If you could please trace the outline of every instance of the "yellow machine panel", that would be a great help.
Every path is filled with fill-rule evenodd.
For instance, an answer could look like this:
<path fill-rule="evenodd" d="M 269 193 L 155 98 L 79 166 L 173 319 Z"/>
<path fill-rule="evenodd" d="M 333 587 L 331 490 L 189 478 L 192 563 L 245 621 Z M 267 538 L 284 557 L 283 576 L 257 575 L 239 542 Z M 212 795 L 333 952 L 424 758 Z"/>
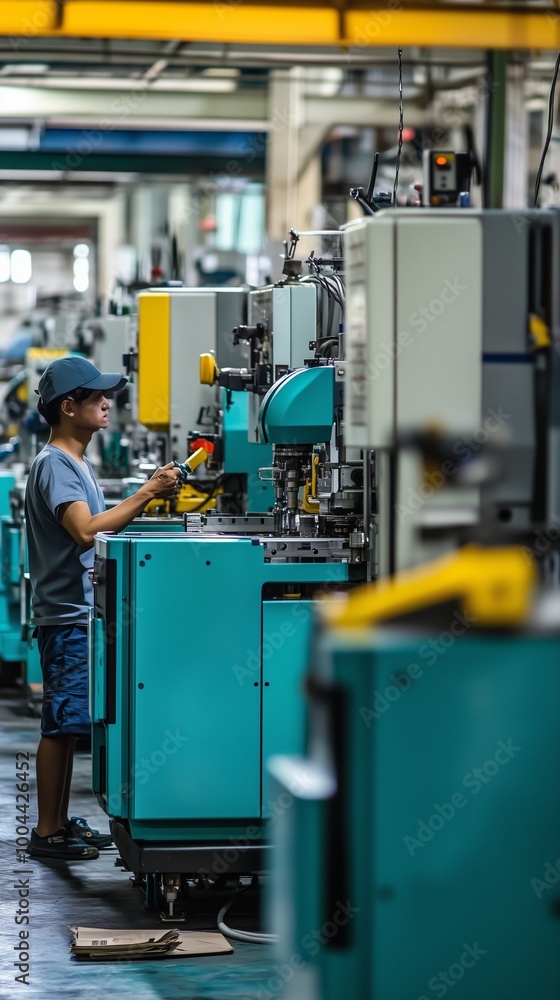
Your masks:
<path fill-rule="evenodd" d="M 209 497 L 206 493 L 201 492 L 191 484 L 185 484 L 179 492 L 172 506 L 171 501 L 157 498 L 151 501 L 145 508 L 145 514 L 156 516 L 161 513 L 178 515 L 188 512 L 205 512 L 216 508 L 216 496 L 223 493 L 223 488 L 221 487 Z"/>
<path fill-rule="evenodd" d="M 138 415 L 140 423 L 154 431 L 167 429 L 170 419 L 170 295 L 166 293 L 156 293 L 152 291 L 138 296 Z"/>

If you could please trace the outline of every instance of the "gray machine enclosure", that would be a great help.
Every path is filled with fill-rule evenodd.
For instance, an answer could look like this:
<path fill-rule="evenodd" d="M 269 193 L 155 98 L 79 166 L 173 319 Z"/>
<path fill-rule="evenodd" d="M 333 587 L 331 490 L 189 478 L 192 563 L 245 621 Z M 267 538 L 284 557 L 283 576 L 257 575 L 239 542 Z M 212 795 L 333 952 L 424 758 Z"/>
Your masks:
<path fill-rule="evenodd" d="M 348 334 L 346 443 L 376 449 L 379 498 L 379 568 L 382 573 L 416 564 L 445 550 L 449 542 L 418 540 L 421 529 L 478 524 L 482 506 L 498 536 L 557 524 L 560 502 L 559 433 L 560 405 L 554 389 L 559 377 L 560 304 L 555 277 L 560 267 L 560 215 L 556 212 L 507 212 L 423 209 L 421 213 L 400 210 L 350 224 L 344 233 L 348 281 L 347 330 Z M 426 486 L 420 456 L 402 445 L 406 436 L 436 427 L 452 441 L 452 464 L 442 488 Z M 481 485 L 467 486 L 462 471 L 486 450 L 497 451 L 500 471 Z M 551 344 L 536 349 L 530 338 L 530 319 L 536 316 L 546 324 Z M 396 484 L 389 470 L 389 455 L 398 447 Z"/>

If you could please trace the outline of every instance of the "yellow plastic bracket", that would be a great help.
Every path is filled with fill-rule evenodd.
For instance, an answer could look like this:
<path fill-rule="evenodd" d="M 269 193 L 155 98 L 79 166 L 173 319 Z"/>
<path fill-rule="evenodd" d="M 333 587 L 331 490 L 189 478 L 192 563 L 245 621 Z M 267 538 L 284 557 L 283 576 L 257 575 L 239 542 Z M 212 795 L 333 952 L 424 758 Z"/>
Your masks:
<path fill-rule="evenodd" d="M 319 455 L 314 454 L 312 458 L 311 479 L 312 496 L 316 498 L 317 490 L 317 468 L 319 464 Z"/>
<path fill-rule="evenodd" d="M 532 346 L 535 350 L 550 347 L 551 345 L 551 340 L 549 328 L 542 318 L 534 314 L 529 318 L 529 331 L 532 343 Z"/>
<path fill-rule="evenodd" d="M 316 497 L 317 487 L 317 467 L 319 463 L 319 455 L 313 455 L 312 459 L 311 474 L 311 479 L 306 481 L 304 485 L 301 506 L 302 510 L 307 513 L 319 513 L 320 507 L 319 501 Z"/>
<path fill-rule="evenodd" d="M 201 384 L 206 385 L 213 386 L 216 382 L 219 371 L 213 353 L 205 353 L 200 355 L 199 374 L 199 379 Z"/>
<path fill-rule="evenodd" d="M 302 511 L 310 514 L 319 513 L 320 507 L 319 500 L 312 496 L 312 481 L 307 479 L 303 487 L 303 492 L 301 506 Z"/>
<path fill-rule="evenodd" d="M 215 509 L 216 505 L 216 496 L 224 491 L 221 487 L 217 490 L 215 495 L 211 499 L 207 499 L 207 494 L 202 493 L 190 484 L 186 484 L 180 490 L 175 503 L 175 512 L 179 514 L 191 512 L 205 512 L 210 509 Z"/>
<path fill-rule="evenodd" d="M 464 612 L 473 624 L 488 626 L 509 626 L 518 624 L 526 618 L 530 610 L 532 594 L 536 579 L 535 563 L 528 550 L 513 547 L 507 548 L 484 549 L 476 545 L 469 545 L 458 551 L 428 564 L 400 573 L 394 578 L 364 585 L 341 597 L 328 598 L 318 606 L 324 622 L 336 628 L 356 628 L 372 626 L 376 623 L 455 599 L 462 601 Z"/>
<path fill-rule="evenodd" d="M 180 490 L 174 502 L 173 511 L 176 514 L 181 514 L 187 512 L 203 512 L 216 507 L 216 496 L 223 492 L 223 488 L 219 488 L 211 499 L 207 499 L 207 494 L 198 490 L 190 484 L 185 484 Z M 171 512 L 171 504 L 169 500 L 159 499 L 153 499 L 146 507 L 144 512 L 153 515 L 162 514 L 166 516 Z"/>

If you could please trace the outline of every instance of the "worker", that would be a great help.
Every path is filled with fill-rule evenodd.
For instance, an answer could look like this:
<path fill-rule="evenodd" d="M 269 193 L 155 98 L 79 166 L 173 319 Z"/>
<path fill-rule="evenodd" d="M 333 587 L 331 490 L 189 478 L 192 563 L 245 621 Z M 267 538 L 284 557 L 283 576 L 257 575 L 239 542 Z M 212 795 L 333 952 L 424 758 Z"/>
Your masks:
<path fill-rule="evenodd" d="M 151 499 L 173 496 L 178 486 L 179 469 L 171 463 L 159 469 L 136 493 L 106 511 L 103 496 L 85 451 L 95 432 L 108 426 L 110 404 L 106 394 L 122 389 L 128 380 L 117 373 L 103 374 L 86 358 L 71 356 L 52 361 L 39 380 L 37 408 L 51 428 L 49 441 L 32 462 L 26 489 L 25 506 L 32 600 L 32 624 L 35 628 L 43 677 L 41 733 L 36 762 L 38 820 L 29 840 L 29 853 L 36 858 L 56 858 L 71 861 L 97 859 L 100 849 L 111 845 L 111 836 L 91 829 L 82 817 L 68 816 L 73 757 L 78 736 L 89 734 L 87 617 L 93 601 L 94 536 L 101 531 L 120 531 L 139 515 Z"/>

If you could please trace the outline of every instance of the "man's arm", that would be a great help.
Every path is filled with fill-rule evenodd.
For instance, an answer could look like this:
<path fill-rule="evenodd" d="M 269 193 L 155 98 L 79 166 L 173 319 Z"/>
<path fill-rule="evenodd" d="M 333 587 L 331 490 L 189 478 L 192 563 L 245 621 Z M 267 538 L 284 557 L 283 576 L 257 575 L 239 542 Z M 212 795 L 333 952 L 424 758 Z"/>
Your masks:
<path fill-rule="evenodd" d="M 101 513 L 92 515 L 88 504 L 83 501 L 74 501 L 65 506 L 61 519 L 62 525 L 79 545 L 86 549 L 92 548 L 95 534 L 102 531 L 120 531 L 142 512 L 147 503 L 156 498 L 172 497 L 178 484 L 180 470 L 170 463 L 164 467 L 156 471 L 150 480 L 141 486 L 137 492 L 114 507 Z"/>

